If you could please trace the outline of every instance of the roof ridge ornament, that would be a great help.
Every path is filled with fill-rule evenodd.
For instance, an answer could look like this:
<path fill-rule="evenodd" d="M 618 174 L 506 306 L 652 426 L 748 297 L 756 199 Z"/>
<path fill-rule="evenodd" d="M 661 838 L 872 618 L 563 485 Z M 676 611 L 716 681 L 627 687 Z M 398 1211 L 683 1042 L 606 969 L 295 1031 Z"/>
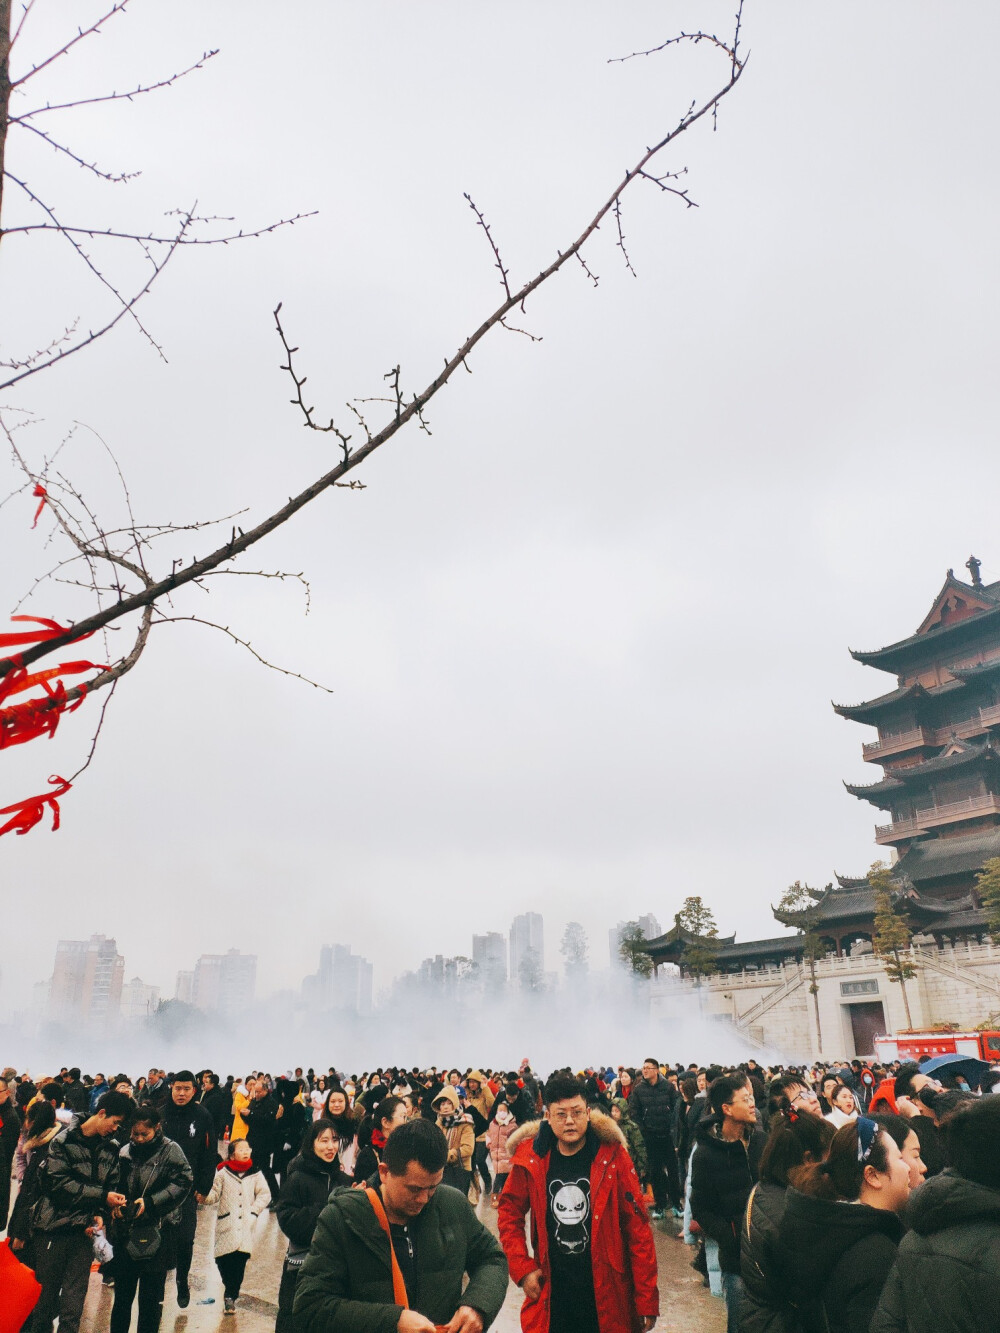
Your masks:
<path fill-rule="evenodd" d="M 981 561 L 973 555 L 970 555 L 969 559 L 964 566 L 970 571 L 972 586 L 976 588 L 984 587 L 980 572 L 981 568 Z"/>

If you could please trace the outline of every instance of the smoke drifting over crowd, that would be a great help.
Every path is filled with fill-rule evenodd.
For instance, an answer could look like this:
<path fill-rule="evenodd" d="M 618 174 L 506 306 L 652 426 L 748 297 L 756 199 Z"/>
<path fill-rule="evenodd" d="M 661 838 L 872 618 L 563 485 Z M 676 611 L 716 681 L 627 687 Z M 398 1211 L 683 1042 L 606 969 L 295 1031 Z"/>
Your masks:
<path fill-rule="evenodd" d="M 668 1019 L 659 1013 L 646 992 L 624 978 L 603 977 L 588 986 L 510 996 L 501 994 L 466 999 L 397 997 L 381 1003 L 369 1018 L 337 1012 L 311 1012 L 290 994 L 257 1003 L 236 1021 L 223 1023 L 188 1007 L 169 1003 L 141 1026 L 94 1033 L 50 1025 L 33 1037 L 14 1030 L 0 1031 L 8 1060 L 37 1074 L 72 1063 L 109 1073 L 121 1069 L 136 1075 L 152 1065 L 166 1069 L 210 1067 L 221 1073 L 242 1075 L 254 1068 L 278 1074 L 296 1066 L 356 1073 L 386 1064 L 469 1068 L 484 1062 L 495 1068 L 516 1068 L 525 1057 L 540 1071 L 565 1066 L 639 1064 L 648 1054 L 665 1061 L 733 1063 L 759 1054 L 728 1023 L 705 1018 L 693 986 L 680 1007 L 675 1000 Z"/>

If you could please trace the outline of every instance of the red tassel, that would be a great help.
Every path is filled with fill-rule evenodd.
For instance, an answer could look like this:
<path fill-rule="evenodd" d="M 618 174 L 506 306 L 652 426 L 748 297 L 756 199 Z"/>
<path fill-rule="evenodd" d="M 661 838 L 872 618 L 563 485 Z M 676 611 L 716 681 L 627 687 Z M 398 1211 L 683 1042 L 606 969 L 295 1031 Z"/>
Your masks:
<path fill-rule="evenodd" d="M 34 796 L 0 809 L 0 815 L 11 815 L 10 819 L 0 827 L 0 836 L 13 830 L 20 835 L 26 834 L 43 819 L 47 805 L 52 811 L 52 831 L 58 830 L 60 823 L 59 799 L 71 789 L 71 784 L 61 777 L 53 774 L 47 781 L 57 786 L 55 791 Z"/>
<path fill-rule="evenodd" d="M 39 503 L 36 510 L 32 527 L 34 529 L 44 509 L 47 496 L 47 491 L 44 485 L 40 483 L 36 483 L 32 494 L 34 498 L 39 498 Z"/>

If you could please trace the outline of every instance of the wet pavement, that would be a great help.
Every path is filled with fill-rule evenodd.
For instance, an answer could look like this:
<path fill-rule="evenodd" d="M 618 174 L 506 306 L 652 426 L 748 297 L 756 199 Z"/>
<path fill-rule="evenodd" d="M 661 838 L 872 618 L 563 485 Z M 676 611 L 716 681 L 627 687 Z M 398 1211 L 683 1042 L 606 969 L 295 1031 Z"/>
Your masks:
<path fill-rule="evenodd" d="M 276 1301 L 286 1243 L 273 1215 L 268 1213 L 247 1270 L 235 1316 L 224 1317 L 222 1284 L 213 1260 L 214 1210 L 200 1208 L 194 1261 L 191 1274 L 191 1303 L 185 1312 L 177 1308 L 172 1274 L 168 1278 L 161 1333 L 271 1333 L 277 1310 Z M 657 1333 L 723 1333 L 726 1322 L 724 1305 L 704 1288 L 701 1277 L 690 1269 L 692 1250 L 676 1239 L 674 1222 L 654 1223 L 662 1314 L 656 1324 Z M 104 1333 L 108 1329 L 114 1289 L 104 1287 L 98 1274 L 94 1273 L 91 1282 L 80 1333 Z M 522 1293 L 511 1283 L 503 1310 L 492 1327 L 499 1333 L 518 1333 Z M 487 1205 L 479 1204 L 478 1215 L 496 1233 L 495 1211 Z"/>

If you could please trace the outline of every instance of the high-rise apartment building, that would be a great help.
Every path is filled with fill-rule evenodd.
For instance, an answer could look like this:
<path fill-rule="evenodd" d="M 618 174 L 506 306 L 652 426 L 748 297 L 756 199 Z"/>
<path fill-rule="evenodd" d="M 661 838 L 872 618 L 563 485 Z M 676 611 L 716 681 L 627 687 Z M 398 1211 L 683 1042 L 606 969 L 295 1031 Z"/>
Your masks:
<path fill-rule="evenodd" d="M 47 1011 L 50 1019 L 62 1022 L 80 1021 L 100 1027 L 117 1018 L 120 1010 L 125 959 L 118 953 L 115 939 L 93 934 L 89 941 L 58 941 L 52 978 L 49 987 Z"/>
<path fill-rule="evenodd" d="M 490 932 L 483 935 L 473 935 L 473 947 L 472 954 L 473 962 L 478 965 L 479 973 L 487 987 L 495 988 L 503 984 L 507 979 L 507 941 L 501 932 Z"/>
<path fill-rule="evenodd" d="M 187 1004 L 193 1004 L 194 986 L 194 970 L 181 970 L 176 974 L 175 993 L 174 997 L 177 1001 Z"/>
<path fill-rule="evenodd" d="M 368 960 L 352 952 L 350 946 L 335 944 L 321 947 L 318 971 L 303 981 L 303 995 L 311 1006 L 324 1010 L 334 1010 L 366 1016 L 372 1011 L 373 965 Z"/>
<path fill-rule="evenodd" d="M 544 954 L 543 921 L 541 914 L 528 912 L 514 917 L 509 934 L 509 958 L 510 978 L 517 984 L 522 984 L 526 970 L 537 972 L 539 980 L 544 970 Z"/>
<path fill-rule="evenodd" d="M 159 1003 L 160 987 L 146 984 L 140 977 L 136 976 L 123 986 L 121 997 L 121 1014 L 126 1021 L 139 1022 L 155 1013 Z"/>
<path fill-rule="evenodd" d="M 203 1011 L 234 1018 L 241 1016 L 253 1002 L 255 994 L 257 955 L 242 954 L 238 949 L 230 949 L 225 955 L 202 955 L 196 964 L 193 976 L 192 1003 Z"/>

